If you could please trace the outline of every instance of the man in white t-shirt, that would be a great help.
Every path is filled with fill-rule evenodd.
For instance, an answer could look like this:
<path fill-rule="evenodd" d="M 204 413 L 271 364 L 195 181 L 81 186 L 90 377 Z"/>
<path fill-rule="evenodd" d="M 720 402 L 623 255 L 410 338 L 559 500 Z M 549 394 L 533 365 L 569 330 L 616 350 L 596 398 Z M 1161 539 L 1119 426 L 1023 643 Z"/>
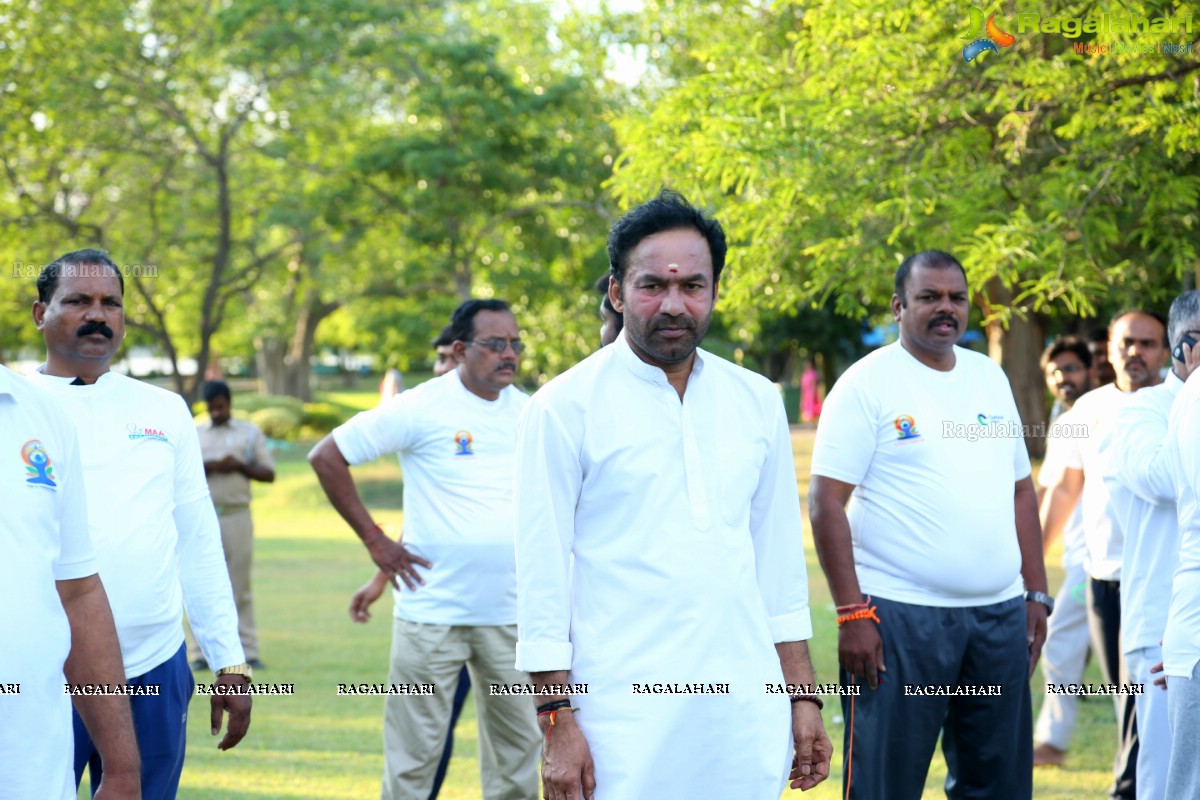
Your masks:
<path fill-rule="evenodd" d="M 454 344 L 459 368 L 405 392 L 340 426 L 313 449 L 308 458 L 332 504 L 363 541 L 377 567 L 402 580 L 408 592 L 401 591 L 396 581 L 390 684 L 435 686 L 432 695 L 389 695 L 386 701 L 383 797 L 395 800 L 428 797 L 447 733 L 452 699 L 461 667 L 466 663 L 477 692 L 483 796 L 488 800 L 526 800 L 537 796 L 538 731 L 531 697 L 491 695 L 483 686 L 522 683 L 525 676 L 514 669 L 516 634 L 516 587 L 512 513 L 512 476 L 517 420 L 528 396 L 512 385 L 523 346 L 514 315 L 501 300 L 469 300 L 454 311 L 453 324 L 460 337 Z M 390 539 L 375 522 L 360 498 L 349 468 L 391 453 L 398 453 L 404 476 L 404 543 Z"/>
<path fill-rule="evenodd" d="M 1040 663 L 1048 687 L 1034 729 L 1034 766 L 1061 765 L 1076 723 L 1078 696 L 1057 690 L 1061 686 L 1080 683 L 1085 668 L 1089 646 L 1089 637 L 1085 599 L 1087 576 L 1083 566 L 1085 546 L 1083 536 L 1082 510 L 1078 505 L 1062 534 L 1064 579 L 1056 597 L 1055 609 L 1048 619 L 1048 632 Z M 1045 457 L 1038 475 L 1039 495 L 1058 481 L 1065 466 L 1064 461 L 1074 421 L 1071 410 L 1076 400 L 1090 390 L 1092 358 L 1086 343 L 1072 337 L 1058 338 L 1045 349 L 1040 361 L 1047 386 L 1054 396 L 1058 414 L 1051 413 Z M 1046 539 L 1043 546 L 1048 552 L 1053 540 Z"/>
<path fill-rule="evenodd" d="M 955 345 L 966 327 L 970 300 L 964 269 L 952 255 L 927 250 L 904 261 L 896 273 L 891 309 L 900 329 L 900 342 L 875 351 L 852 366 L 834 385 L 823 408 L 813 453 L 810 510 L 816 547 L 839 613 L 839 657 L 842 683 L 866 684 L 857 698 L 843 697 L 845 719 L 854 719 L 843 744 L 848 797 L 873 800 L 915 800 L 921 797 L 930 760 L 940 733 L 948 767 L 948 796 L 1016 800 L 1032 797 L 1032 721 L 1028 680 L 1042 648 L 1049 605 L 1035 495 L 1023 430 L 1008 381 L 1000 368 L 986 357 Z"/>
<path fill-rule="evenodd" d="M 1167 619 L 1172 577 L 1180 559 L 1174 483 L 1167 446 L 1168 425 L 1172 404 L 1200 359 L 1200 347 L 1178 352 L 1183 358 L 1172 358 L 1172 369 L 1162 383 L 1134 393 L 1120 410 L 1113 430 L 1110 472 L 1103 476 L 1110 494 L 1112 510 L 1124 535 L 1121 578 L 1121 641 L 1130 679 L 1146 689 L 1135 697 L 1138 747 L 1136 778 L 1138 800 L 1162 800 L 1165 796 L 1171 741 L 1166 694 L 1151 688 L 1155 677 L 1150 670 L 1163 661 L 1161 643 Z M 1168 318 L 1168 340 L 1177 344 L 1187 335 L 1200 342 L 1200 291 L 1189 291 L 1174 300 Z"/>
<path fill-rule="evenodd" d="M 186 741 L 186 711 L 195 686 L 187 663 L 182 622 L 183 605 L 186 601 L 193 630 L 209 663 L 218 671 L 217 683 L 234 690 L 248 685 L 250 672 L 237 635 L 237 618 L 221 546 L 219 529 L 204 477 L 198 439 L 190 411 L 180 396 L 111 371 L 110 363 L 124 337 L 123 279 L 117 266 L 100 250 L 84 250 L 66 254 L 42 270 L 32 316 L 48 347 L 46 363 L 27 378 L 53 394 L 77 426 L 88 504 L 90 534 L 120 641 L 127 683 L 143 692 L 130 697 L 141 759 L 142 793 L 145 798 L 174 798 L 182 770 Z M 213 693 L 211 701 L 215 735 L 225 710 L 230 712 L 228 730 L 218 746 L 225 750 L 239 743 L 250 725 L 251 698 L 246 694 Z M 78 783 L 87 765 L 95 786 L 105 767 L 79 717 L 75 717 L 75 776 Z"/>
<path fill-rule="evenodd" d="M 1129 684 L 1129 676 L 1121 644 L 1121 589 L 1124 534 L 1103 477 L 1112 471 L 1112 437 L 1120 411 L 1133 392 L 1161 383 L 1160 371 L 1168 354 L 1166 324 L 1158 315 L 1144 311 L 1127 311 L 1116 316 L 1110 325 L 1109 359 L 1116 373 L 1116 381 L 1087 393 L 1077 401 L 1072 411 L 1077 424 L 1086 426 L 1086 436 L 1071 436 L 1061 478 L 1047 493 L 1044 518 L 1046 537 L 1053 538 L 1068 520 L 1076 503 L 1082 505 L 1085 540 L 1085 569 L 1089 577 L 1087 596 L 1091 642 L 1106 684 Z M 1128 693 L 1115 696 L 1119 745 L 1114 764 L 1113 798 L 1135 798 L 1138 744 L 1134 694 Z"/>
<path fill-rule="evenodd" d="M 0 733 L 0 797 L 73 800 L 76 796 L 71 759 L 73 702 L 104 757 L 107 768 L 96 798 L 140 798 L 139 760 L 127 696 L 83 693 L 85 687 L 125 684 L 116 629 L 88 536 L 87 509 L 76 432 L 54 399 L 0 365 L 0 449 L 12 467 L 0 487 L 0 596 L 5 610 L 0 619 Z M 78 686 L 82 691 L 66 694 L 63 685 Z"/>

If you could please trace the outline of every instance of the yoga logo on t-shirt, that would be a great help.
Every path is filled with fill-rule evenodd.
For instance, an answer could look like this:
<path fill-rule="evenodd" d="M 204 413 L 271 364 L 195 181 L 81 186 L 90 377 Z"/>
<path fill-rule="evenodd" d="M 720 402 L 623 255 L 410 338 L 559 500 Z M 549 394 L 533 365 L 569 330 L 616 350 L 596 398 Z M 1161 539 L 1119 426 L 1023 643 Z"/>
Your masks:
<path fill-rule="evenodd" d="M 28 484 L 43 486 L 50 488 L 58 487 L 54 480 L 52 462 L 42 443 L 38 440 L 30 440 L 24 444 L 21 450 L 21 456 L 26 466 L 26 471 L 31 474 L 27 479 Z"/>
<path fill-rule="evenodd" d="M 472 448 L 473 438 L 469 431 L 461 430 L 454 435 L 454 439 L 457 449 L 455 453 L 456 456 L 470 456 L 474 455 Z"/>
<path fill-rule="evenodd" d="M 894 425 L 898 433 L 898 439 L 903 440 L 919 438 L 921 434 L 917 431 L 914 418 L 909 415 L 900 415 L 894 420 Z"/>

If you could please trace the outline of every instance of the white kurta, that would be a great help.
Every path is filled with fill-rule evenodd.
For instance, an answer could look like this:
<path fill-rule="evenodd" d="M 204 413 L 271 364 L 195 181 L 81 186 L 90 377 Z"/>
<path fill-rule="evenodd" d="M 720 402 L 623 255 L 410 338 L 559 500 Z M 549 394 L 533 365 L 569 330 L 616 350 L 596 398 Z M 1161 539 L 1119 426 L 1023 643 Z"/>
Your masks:
<path fill-rule="evenodd" d="M 785 415 L 777 390 L 764 379 L 700 349 L 682 402 L 662 371 L 637 359 L 623 336 L 543 388 L 529 401 L 518 432 L 516 505 L 519 637 L 516 668 L 530 672 L 570 669 L 571 683 L 587 683 L 587 694 L 576 697 L 577 717 L 595 760 L 598 800 L 657 796 L 778 798 L 792 757 L 789 701 L 765 686 L 784 682 L 774 642 L 807 640 L 811 633 L 796 475 Z"/>

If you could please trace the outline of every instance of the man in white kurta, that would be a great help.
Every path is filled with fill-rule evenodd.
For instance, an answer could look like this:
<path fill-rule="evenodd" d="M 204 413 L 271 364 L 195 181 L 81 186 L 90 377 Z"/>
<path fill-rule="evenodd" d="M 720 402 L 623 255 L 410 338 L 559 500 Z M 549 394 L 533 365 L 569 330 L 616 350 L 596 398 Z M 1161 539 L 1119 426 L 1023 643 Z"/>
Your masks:
<path fill-rule="evenodd" d="M 1179 539 L 1178 566 L 1173 577 L 1167 620 L 1162 642 L 1164 672 L 1167 677 L 1168 712 L 1171 732 L 1171 751 L 1166 792 L 1168 799 L 1200 797 L 1200 762 L 1196 757 L 1200 742 L 1200 449 L 1195 445 L 1200 439 L 1200 379 L 1189 377 L 1172 406 L 1169 419 L 1167 452 L 1175 485 Z M 1159 691 L 1158 687 L 1147 687 L 1146 691 Z"/>
<path fill-rule="evenodd" d="M 518 669 L 538 674 L 568 672 L 570 685 L 586 684 L 586 693 L 573 695 L 573 714 L 594 764 L 594 796 L 587 761 L 562 783 L 555 746 L 570 731 L 547 725 L 543 774 L 549 799 L 591 795 L 599 800 L 650 797 L 778 798 L 792 761 L 794 734 L 806 787 L 827 775 L 828 744 L 812 701 L 788 702 L 788 685 L 812 680 L 805 650 L 802 670 L 790 670 L 785 643 L 802 645 L 811 635 L 796 478 L 786 419 L 778 392 L 767 380 L 695 347 L 708 325 L 716 282 L 702 229 L 674 218 L 683 199 L 667 194 L 655 200 L 668 221 L 613 253 L 621 221 L 610 236 L 611 296 L 627 325 L 617 340 L 538 391 L 522 416 L 517 452 Z"/>
<path fill-rule="evenodd" d="M 1136 770 L 1137 799 L 1158 800 L 1165 797 L 1171 740 L 1166 695 L 1152 687 L 1156 675 L 1150 671 L 1162 661 L 1161 644 L 1167 617 L 1172 577 L 1178 563 L 1179 544 L 1174 485 L 1167 445 L 1168 424 L 1172 405 L 1196 363 L 1174 358 L 1164 382 L 1135 392 L 1123 405 L 1113 426 L 1110 471 L 1103 476 L 1109 492 L 1112 511 L 1124 535 L 1121 580 L 1121 642 L 1131 682 L 1146 688 L 1134 697 L 1139 747 Z M 1186 292 L 1173 302 L 1168 321 L 1168 339 L 1177 343 L 1186 332 L 1200 337 L 1200 292 Z"/>

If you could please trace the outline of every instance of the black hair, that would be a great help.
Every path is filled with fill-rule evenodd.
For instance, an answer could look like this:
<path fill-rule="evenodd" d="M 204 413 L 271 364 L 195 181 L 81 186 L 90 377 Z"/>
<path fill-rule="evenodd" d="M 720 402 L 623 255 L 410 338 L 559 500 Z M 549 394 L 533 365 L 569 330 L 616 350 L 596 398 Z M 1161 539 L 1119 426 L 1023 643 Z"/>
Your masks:
<path fill-rule="evenodd" d="M 613 224 L 608 235 L 607 246 L 611 275 L 620 285 L 623 281 L 629 253 L 645 238 L 663 232 L 681 229 L 694 229 L 707 240 L 712 261 L 714 292 L 726 259 L 727 247 L 725 231 L 717 220 L 707 216 L 693 206 L 679 193 L 663 188 L 656 197 L 630 210 Z"/>
<path fill-rule="evenodd" d="M 599 277 L 595 285 L 595 290 L 602 296 L 602 306 L 606 311 L 615 315 L 619 318 L 623 317 L 622 313 L 616 311 L 611 302 L 608 291 L 610 282 L 610 274 L 607 273 Z"/>
<path fill-rule="evenodd" d="M 1082 340 L 1073 336 L 1058 337 L 1043 351 L 1039 363 L 1043 371 L 1052 360 L 1063 353 L 1070 352 L 1077 356 L 1085 368 L 1091 368 L 1093 359 L 1086 343 Z"/>
<path fill-rule="evenodd" d="M 117 277 L 122 297 L 124 293 L 124 280 L 120 269 L 109 257 L 106 252 L 98 249 L 82 249 L 65 254 L 43 268 L 36 281 L 39 302 L 49 303 L 57 288 L 59 280 L 65 271 L 67 277 L 74 277 L 82 273 L 81 267 L 98 265 L 112 270 Z"/>
<path fill-rule="evenodd" d="M 1113 316 L 1108 326 L 1106 340 L 1111 338 L 1111 333 L 1115 325 L 1120 319 L 1133 314 L 1143 315 L 1155 319 L 1161 326 L 1163 331 L 1162 342 L 1164 347 L 1170 348 L 1170 343 L 1168 337 L 1168 324 L 1166 319 L 1162 315 L 1157 312 L 1138 308 L 1128 308 L 1120 311 Z"/>
<path fill-rule="evenodd" d="M 475 333 L 474 322 L 475 315 L 482 311 L 506 311 L 512 313 L 509 304 L 501 299 L 471 299 L 464 302 L 457 307 L 452 314 L 450 326 L 453 330 L 455 340 L 465 341 L 471 339 Z"/>
<path fill-rule="evenodd" d="M 1085 334 L 1084 339 L 1086 343 L 1098 343 L 1100 342 L 1107 343 L 1109 338 L 1109 334 L 1107 326 L 1094 326 Z"/>
<path fill-rule="evenodd" d="M 229 387 L 224 381 L 216 380 L 211 380 L 204 383 L 201 389 L 201 397 L 207 404 L 219 397 L 224 397 L 231 402 L 231 393 Z"/>
<path fill-rule="evenodd" d="M 912 269 L 918 266 L 936 269 L 958 268 L 966 282 L 966 275 L 965 270 L 959 261 L 952 255 L 946 252 L 938 250 L 925 250 L 906 258 L 897 269 L 894 279 L 894 292 L 900 298 L 902 307 L 907 307 L 907 300 L 905 293 L 907 280 Z"/>
<path fill-rule="evenodd" d="M 434 348 L 452 345 L 455 341 L 461 337 L 455 335 L 455 330 L 453 324 L 446 324 L 441 330 L 435 339 L 430 343 Z"/>

